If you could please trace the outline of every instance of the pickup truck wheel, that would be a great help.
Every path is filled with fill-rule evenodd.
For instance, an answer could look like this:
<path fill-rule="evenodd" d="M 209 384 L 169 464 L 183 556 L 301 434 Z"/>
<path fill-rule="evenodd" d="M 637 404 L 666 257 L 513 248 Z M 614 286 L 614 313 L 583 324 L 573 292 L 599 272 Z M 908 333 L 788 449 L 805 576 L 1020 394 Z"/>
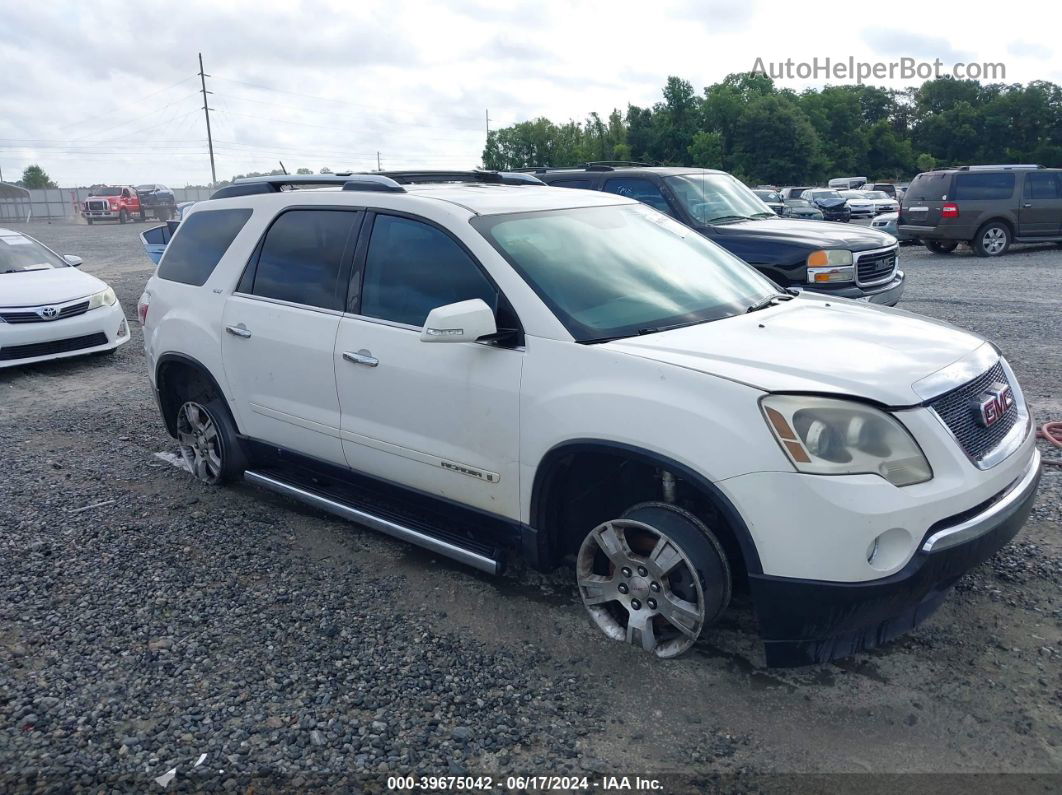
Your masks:
<path fill-rule="evenodd" d="M 668 503 L 643 503 L 628 510 L 622 517 L 602 523 L 587 535 L 578 551 L 576 578 L 581 597 L 595 624 L 611 639 L 635 645 L 663 659 L 677 656 L 691 649 L 704 627 L 716 619 L 730 602 L 731 576 L 725 553 L 715 536 L 693 515 Z"/>
<path fill-rule="evenodd" d="M 213 398 L 203 402 L 188 400 L 180 406 L 176 420 L 177 437 L 182 457 L 196 478 L 209 485 L 220 485 L 238 478 L 242 472 L 244 463 L 235 427 L 230 418 L 226 407 L 220 400 Z"/>
<path fill-rule="evenodd" d="M 927 240 L 925 243 L 925 247 L 930 251 L 937 254 L 947 254 L 952 252 L 957 248 L 958 242 L 948 242 L 933 240 Z"/>
<path fill-rule="evenodd" d="M 978 256 L 985 257 L 999 256 L 1005 253 L 1009 248 L 1011 241 L 1010 229 L 1004 224 L 1000 222 L 990 222 L 981 228 L 977 233 L 973 241 L 973 249 Z"/>
<path fill-rule="evenodd" d="M 124 209 L 120 211 L 119 220 L 119 224 L 126 224 L 129 219 L 129 213 Z"/>

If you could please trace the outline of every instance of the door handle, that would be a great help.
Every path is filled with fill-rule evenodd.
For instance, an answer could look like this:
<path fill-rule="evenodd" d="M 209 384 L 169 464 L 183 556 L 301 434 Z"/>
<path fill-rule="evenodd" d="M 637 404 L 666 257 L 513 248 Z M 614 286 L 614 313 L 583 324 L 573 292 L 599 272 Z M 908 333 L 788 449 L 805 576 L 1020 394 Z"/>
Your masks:
<path fill-rule="evenodd" d="M 252 336 L 252 332 L 246 328 L 243 324 L 238 325 L 228 325 L 225 327 L 227 332 L 235 336 L 243 338 L 248 338 Z"/>
<path fill-rule="evenodd" d="M 356 352 L 344 352 L 342 355 L 344 359 L 353 363 L 360 364 L 371 367 L 377 367 L 380 361 L 375 357 L 366 349 L 362 349 Z"/>
<path fill-rule="evenodd" d="M 1025 208 L 1031 208 L 1032 206 L 1032 204 L 1028 202 L 1027 202 L 1023 204 L 1024 209 Z"/>

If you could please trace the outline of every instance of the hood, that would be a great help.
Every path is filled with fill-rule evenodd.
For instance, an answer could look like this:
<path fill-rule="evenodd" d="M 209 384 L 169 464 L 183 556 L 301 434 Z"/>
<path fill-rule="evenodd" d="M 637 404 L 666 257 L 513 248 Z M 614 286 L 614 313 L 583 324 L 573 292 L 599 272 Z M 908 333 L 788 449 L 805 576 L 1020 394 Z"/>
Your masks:
<path fill-rule="evenodd" d="M 815 198 L 810 200 L 815 204 L 822 207 L 836 207 L 844 205 L 847 200 L 843 198 Z"/>
<path fill-rule="evenodd" d="M 803 246 L 808 251 L 824 248 L 843 248 L 855 251 L 862 251 L 884 247 L 896 243 L 893 238 L 863 226 L 821 221 L 792 221 L 777 217 L 720 224 L 712 227 L 712 238 L 721 242 L 729 238 L 757 238 L 761 240 Z M 817 212 L 816 208 L 790 208 L 797 211 Z"/>
<path fill-rule="evenodd" d="M 800 391 L 862 397 L 890 406 L 914 405 L 922 401 L 912 385 L 987 344 L 982 339 L 954 327 L 907 312 L 863 303 L 806 294 L 792 300 L 754 313 L 689 327 L 605 343 L 606 348 L 741 382 L 766 391 Z"/>
<path fill-rule="evenodd" d="M 107 285 L 99 279 L 72 267 L 65 267 L 53 269 L 0 274 L 0 305 L 7 307 L 39 306 L 49 304 L 55 304 L 84 297 L 105 289 Z"/>

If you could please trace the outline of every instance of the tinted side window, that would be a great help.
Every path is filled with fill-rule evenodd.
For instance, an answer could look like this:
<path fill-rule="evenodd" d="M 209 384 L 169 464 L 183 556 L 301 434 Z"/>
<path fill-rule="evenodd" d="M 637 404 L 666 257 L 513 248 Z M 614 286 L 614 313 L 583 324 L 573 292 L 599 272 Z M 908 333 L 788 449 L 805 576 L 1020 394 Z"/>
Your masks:
<path fill-rule="evenodd" d="M 460 301 L 481 298 L 495 310 L 497 306 L 497 292 L 476 264 L 455 241 L 441 231 L 427 224 L 402 217 L 379 215 L 375 219 L 367 254 L 360 314 L 419 327 L 423 325 L 431 309 Z"/>
<path fill-rule="evenodd" d="M 612 193 L 629 197 L 645 203 L 662 212 L 672 214 L 670 207 L 657 185 L 648 180 L 639 178 L 614 178 L 606 181 L 603 190 Z"/>
<path fill-rule="evenodd" d="M 948 173 L 924 173 L 916 176 L 903 198 L 903 204 L 908 207 L 917 202 L 932 201 L 942 201 L 944 196 L 949 192 L 952 174 Z"/>
<path fill-rule="evenodd" d="M 345 293 L 342 275 L 344 259 L 355 223 L 361 216 L 355 212 L 336 210 L 291 210 L 280 215 L 270 227 L 263 242 L 251 290 L 254 295 L 327 309 L 342 309 Z"/>
<path fill-rule="evenodd" d="M 989 200 L 1010 198 L 1014 191 L 1015 179 L 1015 174 L 1011 172 L 1004 173 L 974 173 L 956 174 L 955 184 L 951 198 L 955 200 Z"/>
<path fill-rule="evenodd" d="M 570 179 L 568 180 L 556 180 L 550 183 L 552 186 L 581 189 L 587 189 L 591 187 L 591 181 L 587 179 Z"/>
<path fill-rule="evenodd" d="M 1058 173 L 1028 173 L 1025 178 L 1024 197 L 1028 199 L 1055 199 L 1062 198 L 1062 188 Z"/>
<path fill-rule="evenodd" d="M 229 209 L 223 210 L 200 211 L 189 216 L 180 226 L 178 232 L 166 250 L 159 267 L 157 275 L 163 279 L 199 286 L 204 284 L 236 236 L 251 216 L 251 209 Z"/>

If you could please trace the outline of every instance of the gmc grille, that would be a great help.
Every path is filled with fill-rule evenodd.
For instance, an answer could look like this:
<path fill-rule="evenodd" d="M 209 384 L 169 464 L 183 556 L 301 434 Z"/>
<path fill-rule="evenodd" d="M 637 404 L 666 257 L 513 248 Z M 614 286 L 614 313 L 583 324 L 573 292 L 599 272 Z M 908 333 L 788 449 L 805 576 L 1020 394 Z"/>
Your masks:
<path fill-rule="evenodd" d="M 856 280 L 858 284 L 870 284 L 888 281 L 892 276 L 895 270 L 897 262 L 897 251 L 893 249 L 881 252 L 877 252 L 861 255 L 857 253 L 856 274 Z"/>
<path fill-rule="evenodd" d="M 1000 444 L 1007 433 L 1018 421 L 1019 409 L 1016 400 L 994 424 L 986 428 L 977 421 L 975 412 L 971 405 L 996 382 L 1007 383 L 1013 389 L 1014 385 L 1009 383 L 1001 363 L 997 362 L 995 366 L 969 383 L 931 401 L 928 405 L 939 416 L 954 435 L 967 454 L 975 461 L 979 462 Z"/>

